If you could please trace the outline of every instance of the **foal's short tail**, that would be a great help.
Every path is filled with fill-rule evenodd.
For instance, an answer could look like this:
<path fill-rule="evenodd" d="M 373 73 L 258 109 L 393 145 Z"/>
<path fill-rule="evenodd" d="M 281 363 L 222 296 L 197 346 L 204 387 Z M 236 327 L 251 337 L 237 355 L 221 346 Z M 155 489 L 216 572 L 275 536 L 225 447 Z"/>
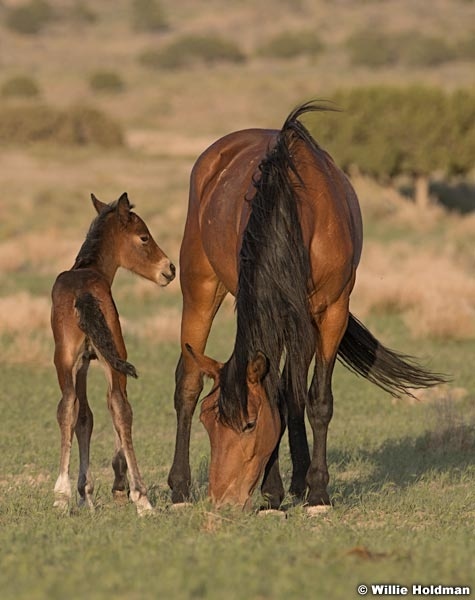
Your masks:
<path fill-rule="evenodd" d="M 120 358 L 109 328 L 100 307 L 99 301 L 90 293 L 84 293 L 76 299 L 75 306 L 79 315 L 79 327 L 90 339 L 92 343 L 106 361 L 116 370 L 128 376 L 138 377 L 135 367 L 130 363 Z"/>
<path fill-rule="evenodd" d="M 338 357 L 345 366 L 355 373 L 362 376 L 394 396 L 399 396 L 403 394 L 411 394 L 411 388 L 427 388 L 447 381 L 446 377 L 440 374 L 430 372 L 416 363 L 413 358 L 386 348 L 350 313 L 347 329 L 338 351 Z"/>

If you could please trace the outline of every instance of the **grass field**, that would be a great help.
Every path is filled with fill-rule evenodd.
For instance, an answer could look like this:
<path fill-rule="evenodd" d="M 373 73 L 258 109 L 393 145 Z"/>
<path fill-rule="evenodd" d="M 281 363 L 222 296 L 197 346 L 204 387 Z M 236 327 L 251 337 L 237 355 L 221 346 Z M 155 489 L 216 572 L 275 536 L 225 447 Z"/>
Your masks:
<path fill-rule="evenodd" d="M 8 600 L 156 599 L 267 600 L 321 598 L 344 600 L 357 597 L 357 585 L 378 583 L 470 586 L 475 594 L 475 290 L 475 215 L 458 216 L 434 206 L 422 212 L 392 189 L 360 177 L 354 179 L 364 213 L 365 249 L 351 308 L 386 345 L 418 356 L 433 369 L 450 374 L 453 380 L 443 388 L 397 401 L 338 366 L 334 378 L 335 411 L 329 434 L 330 493 L 335 508 L 314 518 L 286 498 L 284 516 L 214 509 L 206 499 L 209 447 L 206 433 L 196 418 L 192 434 L 193 506 L 176 512 L 171 505 L 166 479 L 172 461 L 175 430 L 173 402 L 174 370 L 178 356 L 181 301 L 178 282 L 163 290 L 122 271 L 113 286 L 131 360 L 141 377 L 129 382 L 129 397 L 134 409 L 134 439 L 139 463 L 155 512 L 139 520 L 133 505 L 116 506 L 111 498 L 113 433 L 105 401 L 105 380 L 97 364 L 91 370 L 89 394 L 95 417 L 92 451 L 96 511 L 58 515 L 52 507 L 59 455 L 59 429 L 55 420 L 59 391 L 52 361 L 53 346 L 49 326 L 50 289 L 57 273 L 70 267 L 94 215 L 89 193 L 109 203 L 126 190 L 162 248 L 177 262 L 187 203 L 188 177 L 195 158 L 214 138 L 241 127 L 279 127 L 290 109 L 303 99 L 326 96 L 338 87 L 369 83 L 425 83 L 451 89 L 475 84 L 473 62 L 457 61 L 429 69 L 400 67 L 379 70 L 351 66 L 341 44 L 348 35 L 363 26 L 386 27 L 393 31 L 418 30 L 452 39 L 471 31 L 475 7 L 474 2 L 439 0 L 432 2 L 397 0 L 358 2 L 280 2 L 162 1 L 170 26 L 164 34 L 136 33 L 130 26 L 130 2 L 113 3 L 92 3 L 98 20 L 81 28 L 59 19 L 38 36 L 22 37 L 0 25 L 3 47 L 0 82 L 17 73 L 34 76 L 41 89 L 41 99 L 5 102 L 43 102 L 60 107 L 79 102 L 100 107 L 119 121 L 126 133 L 127 146 L 107 151 L 88 146 L 75 148 L 52 145 L 0 146 L 0 358 L 3 366 L 0 387 L 0 598 Z M 149 72 L 138 62 L 139 53 L 152 46 L 160 47 L 181 33 L 221 34 L 238 42 L 248 57 L 243 64 L 200 66 L 178 71 Z M 286 61 L 259 57 L 255 50 L 264 39 L 287 29 L 298 31 L 305 27 L 319 30 L 326 49 L 321 56 Z M 215 322 L 207 352 L 221 361 L 229 357 L 234 335 L 233 304 L 227 300 Z M 126 83 L 120 94 L 97 94 L 87 86 L 88 77 L 98 66 L 116 71 Z M 280 461 L 286 484 L 290 477 L 290 461 L 285 440 Z M 79 462 L 73 450 L 71 472 L 75 479 Z M 0 22 L 6 7 L 19 3 L 5 0 L 0 7 Z M 65 10 L 75 2 L 51 2 Z"/>

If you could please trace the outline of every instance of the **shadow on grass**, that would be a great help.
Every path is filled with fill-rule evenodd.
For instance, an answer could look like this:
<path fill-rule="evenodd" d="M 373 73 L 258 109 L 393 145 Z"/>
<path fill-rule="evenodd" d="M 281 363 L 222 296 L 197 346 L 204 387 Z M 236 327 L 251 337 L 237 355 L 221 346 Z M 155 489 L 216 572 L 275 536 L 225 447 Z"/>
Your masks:
<path fill-rule="evenodd" d="M 357 454 L 360 464 L 369 465 L 369 473 L 362 472 L 359 478 L 357 474 L 358 469 L 354 469 L 355 454 L 348 452 L 330 451 L 329 456 L 329 464 L 339 464 L 339 471 L 355 473 L 353 478 L 335 476 L 333 495 L 337 503 L 351 504 L 351 497 L 360 499 L 363 495 L 380 491 L 390 483 L 404 490 L 428 475 L 432 477 L 445 474 L 453 474 L 460 478 L 460 474 L 475 465 L 475 421 L 468 423 L 450 423 L 426 432 L 418 437 L 409 437 L 387 441 L 377 449 L 369 451 L 362 450 Z"/>

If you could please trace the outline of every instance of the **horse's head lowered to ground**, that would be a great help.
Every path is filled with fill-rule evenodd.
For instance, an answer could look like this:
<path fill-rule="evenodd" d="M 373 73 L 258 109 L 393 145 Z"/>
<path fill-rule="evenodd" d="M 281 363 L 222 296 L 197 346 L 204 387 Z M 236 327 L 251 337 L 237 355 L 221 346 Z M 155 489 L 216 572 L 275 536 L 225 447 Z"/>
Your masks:
<path fill-rule="evenodd" d="M 241 414 L 240 426 L 233 426 L 222 421 L 219 412 L 218 402 L 220 394 L 220 375 L 223 364 L 198 353 L 188 346 L 189 351 L 199 366 L 202 373 L 213 379 L 214 383 L 212 390 L 202 403 L 200 419 L 209 435 L 211 448 L 211 458 L 209 472 L 209 495 L 214 502 L 219 505 L 230 503 L 247 508 L 251 501 L 251 496 L 263 473 L 267 463 L 280 438 L 281 432 L 281 422 L 279 411 L 270 405 L 263 383 L 268 371 L 267 358 L 259 351 L 248 364 L 246 373 L 247 395 L 247 414 Z"/>

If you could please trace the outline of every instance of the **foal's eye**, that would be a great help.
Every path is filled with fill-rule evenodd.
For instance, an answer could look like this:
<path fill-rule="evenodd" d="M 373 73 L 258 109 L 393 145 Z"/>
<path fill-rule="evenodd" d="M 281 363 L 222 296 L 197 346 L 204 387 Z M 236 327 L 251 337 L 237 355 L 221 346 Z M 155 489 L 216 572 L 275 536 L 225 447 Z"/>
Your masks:
<path fill-rule="evenodd" d="M 250 421 L 245 424 L 242 430 L 243 433 L 247 433 L 251 432 L 255 429 L 256 425 L 256 420 L 252 420 L 254 421 Z"/>
<path fill-rule="evenodd" d="M 145 234 L 140 236 L 140 239 L 144 244 L 148 242 L 149 240 L 149 235 L 148 235 Z"/>

